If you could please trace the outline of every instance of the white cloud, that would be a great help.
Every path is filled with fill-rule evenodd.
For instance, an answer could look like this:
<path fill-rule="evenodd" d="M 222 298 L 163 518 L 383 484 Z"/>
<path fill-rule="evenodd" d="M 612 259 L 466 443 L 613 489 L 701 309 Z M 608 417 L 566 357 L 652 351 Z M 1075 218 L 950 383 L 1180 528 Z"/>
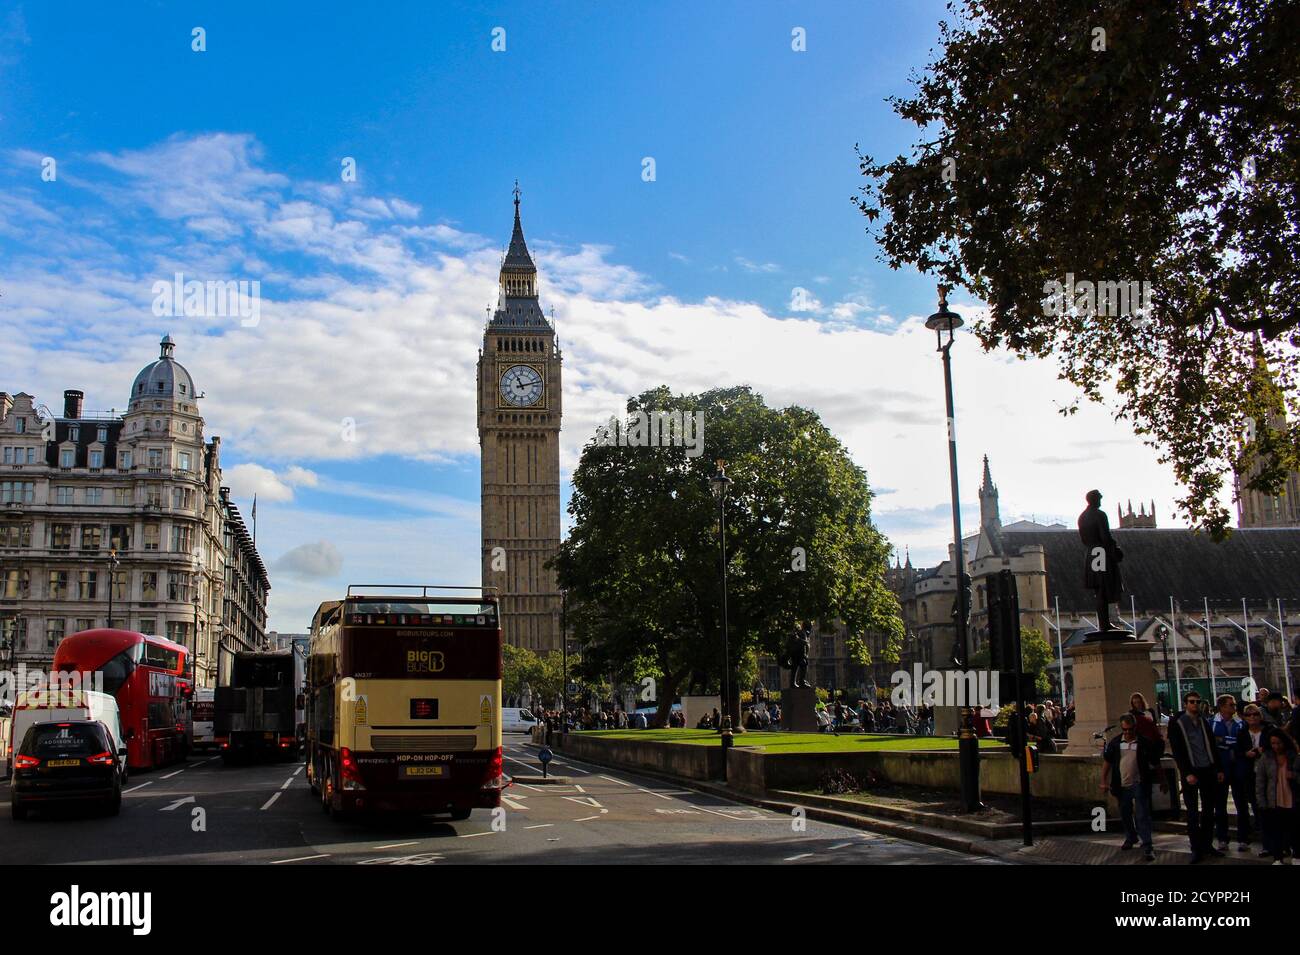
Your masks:
<path fill-rule="evenodd" d="M 294 500 L 294 487 L 315 487 L 319 481 L 316 474 L 298 466 L 292 466 L 278 473 L 271 469 L 254 463 L 245 463 L 223 468 L 223 483 L 231 489 L 232 496 L 242 499 L 252 498 L 255 494 L 261 501 L 274 502 L 285 502 Z"/>
<path fill-rule="evenodd" d="M 337 547 L 328 540 L 321 540 L 300 545 L 290 550 L 274 561 L 269 569 L 270 573 L 282 573 L 299 579 L 312 581 L 337 577 L 343 569 L 343 556 Z"/>

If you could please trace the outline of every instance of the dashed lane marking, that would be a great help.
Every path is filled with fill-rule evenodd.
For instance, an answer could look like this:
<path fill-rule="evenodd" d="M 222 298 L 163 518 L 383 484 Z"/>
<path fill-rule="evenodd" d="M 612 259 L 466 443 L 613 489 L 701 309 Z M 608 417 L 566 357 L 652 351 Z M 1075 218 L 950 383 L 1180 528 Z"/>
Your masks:
<path fill-rule="evenodd" d="M 638 791 L 656 796 L 659 798 L 671 801 L 671 796 L 665 795 L 655 791 L 643 788 L 639 788 Z"/>
<path fill-rule="evenodd" d="M 281 790 L 287 789 L 294 781 L 295 777 L 291 775 L 284 783 L 281 787 Z"/>
<path fill-rule="evenodd" d="M 553 827 L 554 824 L 538 824 L 522 827 L 525 829 L 535 829 L 542 828 Z"/>
<path fill-rule="evenodd" d="M 419 841 L 412 841 L 410 842 L 406 842 L 393 844 L 381 845 L 373 847 L 376 850 L 380 850 L 417 845 Z"/>
<path fill-rule="evenodd" d="M 306 861 L 313 859 L 324 858 L 330 854 L 317 854 L 314 855 L 283 860 L 276 860 L 271 862 L 270 864 L 283 864 L 295 862 Z"/>
<path fill-rule="evenodd" d="M 492 835 L 493 831 L 484 831 L 486 832 L 467 833 L 458 835 L 459 838 L 468 838 L 480 836 Z"/>
<path fill-rule="evenodd" d="M 162 776 L 161 779 L 169 779 L 184 772 L 186 769 L 181 769 L 168 774 Z"/>
<path fill-rule="evenodd" d="M 153 780 L 143 783 L 129 789 L 123 791 L 123 795 L 131 793 L 143 788 L 149 785 L 153 785 Z"/>
<path fill-rule="evenodd" d="M 503 794 L 501 797 L 502 802 L 512 809 L 519 811 L 527 811 L 529 807 L 518 802 L 513 798 Z"/>
<path fill-rule="evenodd" d="M 575 822 L 579 822 L 588 821 L 601 818 L 599 814 L 572 820 Z"/>
<path fill-rule="evenodd" d="M 799 860 L 811 857 L 814 853 L 804 853 L 789 857 L 786 858 L 782 861 L 790 862 Z"/>
<path fill-rule="evenodd" d="M 633 784 L 607 775 L 602 775 L 599 777 L 626 787 L 635 788 Z"/>
<path fill-rule="evenodd" d="M 279 798 L 283 791 L 282 789 L 273 794 L 269 800 L 259 808 L 263 811 L 267 809 Z"/>

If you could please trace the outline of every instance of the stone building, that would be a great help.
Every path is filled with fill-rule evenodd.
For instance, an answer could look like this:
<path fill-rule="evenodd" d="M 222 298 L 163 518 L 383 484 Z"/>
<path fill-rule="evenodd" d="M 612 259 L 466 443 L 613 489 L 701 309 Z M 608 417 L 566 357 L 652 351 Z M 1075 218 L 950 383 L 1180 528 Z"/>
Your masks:
<path fill-rule="evenodd" d="M 132 383 L 124 414 L 85 411 L 82 391 L 66 390 L 62 415 L 55 415 L 27 393 L 0 393 L 0 657 L 7 663 L 48 669 L 58 642 L 69 633 L 108 625 L 165 636 L 194 650 L 195 673 L 200 685 L 212 685 L 216 671 L 215 641 L 223 629 L 227 514 L 221 498 L 220 437 L 206 439 L 193 378 L 174 358 L 175 344 L 168 335 L 161 342 L 159 358 L 144 367 Z"/>
<path fill-rule="evenodd" d="M 498 589 L 505 642 L 544 653 L 560 647 L 560 597 L 555 570 L 547 564 L 557 555 L 561 539 L 559 441 L 562 414 L 561 355 L 554 329 L 540 307 L 536 269 L 523 236 L 516 186 L 513 234 L 500 270 L 498 304 L 485 329 L 477 366 L 478 424 L 481 453 L 482 584 Z"/>

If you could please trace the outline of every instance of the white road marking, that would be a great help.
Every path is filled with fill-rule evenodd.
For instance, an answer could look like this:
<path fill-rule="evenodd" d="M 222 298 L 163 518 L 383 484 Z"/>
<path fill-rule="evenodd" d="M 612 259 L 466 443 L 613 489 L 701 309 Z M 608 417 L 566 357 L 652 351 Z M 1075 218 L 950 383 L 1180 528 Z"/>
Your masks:
<path fill-rule="evenodd" d="M 544 792 L 544 789 L 533 785 L 521 783 L 516 781 L 514 784 L 538 792 Z"/>
<path fill-rule="evenodd" d="M 540 828 L 553 827 L 554 824 L 539 824 L 522 827 L 525 829 L 535 829 Z"/>
<path fill-rule="evenodd" d="M 169 805 L 161 808 L 160 811 L 172 811 L 176 809 L 180 806 L 189 803 L 196 803 L 196 797 L 192 795 L 175 801 Z"/>
<path fill-rule="evenodd" d="M 458 835 L 459 838 L 467 838 L 481 836 L 491 835 L 494 833 L 491 831 L 484 832 L 480 832 L 461 834 Z"/>
<path fill-rule="evenodd" d="M 381 845 L 373 847 L 376 850 L 380 850 L 417 845 L 418 841 L 407 842 L 394 844 Z"/>
<path fill-rule="evenodd" d="M 184 772 L 185 768 L 160 777 L 163 779 L 169 779 Z"/>
<path fill-rule="evenodd" d="M 553 759 L 551 762 L 554 765 L 565 767 L 570 771 L 585 775 L 590 775 L 590 772 L 578 768 L 569 763 Z"/>
<path fill-rule="evenodd" d="M 850 846 L 856 843 L 846 842 L 831 846 L 830 849 L 833 850 L 839 849 Z"/>
<path fill-rule="evenodd" d="M 639 791 L 653 795 L 666 800 L 671 801 L 671 797 L 649 789 L 640 788 Z"/>
<path fill-rule="evenodd" d="M 305 764 L 299 766 L 292 775 L 296 777 L 299 773 L 303 772 L 305 768 Z"/>
<path fill-rule="evenodd" d="M 282 864 L 327 857 L 330 854 L 318 854 L 304 857 L 300 857 L 284 860 L 276 860 L 271 862 L 270 864 Z"/>
<path fill-rule="evenodd" d="M 290 776 L 281 787 L 281 790 L 287 789 L 294 781 L 295 776 Z"/>
<path fill-rule="evenodd" d="M 574 784 L 574 788 L 577 792 L 585 794 L 585 790 L 582 786 L 578 784 Z"/>
<path fill-rule="evenodd" d="M 789 857 L 783 860 L 787 862 L 796 861 L 805 858 L 811 857 L 814 854 L 810 853 L 805 853 Z"/>
<path fill-rule="evenodd" d="M 575 822 L 587 821 L 600 818 L 600 814 L 572 820 Z"/>
<path fill-rule="evenodd" d="M 149 781 L 123 791 L 124 796 L 125 795 L 143 788 L 146 786 L 151 785 L 154 781 Z"/>
<path fill-rule="evenodd" d="M 522 811 L 526 811 L 530 808 L 516 801 L 512 798 L 502 794 L 501 799 L 504 803 L 512 809 Z"/>
<path fill-rule="evenodd" d="M 602 808 L 601 804 L 591 796 L 563 796 L 562 798 L 585 806 L 589 806 L 595 808 Z"/>
<path fill-rule="evenodd" d="M 599 777 L 623 786 L 635 788 L 634 784 L 612 777 L 603 774 Z"/>
<path fill-rule="evenodd" d="M 279 790 L 273 794 L 271 798 L 259 808 L 262 810 L 268 809 L 279 797 L 282 794 L 283 790 Z"/>

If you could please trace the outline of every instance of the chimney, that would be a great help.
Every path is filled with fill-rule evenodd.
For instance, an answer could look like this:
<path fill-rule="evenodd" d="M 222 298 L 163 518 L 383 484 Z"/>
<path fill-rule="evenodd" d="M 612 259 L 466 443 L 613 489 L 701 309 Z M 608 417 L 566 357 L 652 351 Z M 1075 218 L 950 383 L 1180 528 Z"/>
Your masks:
<path fill-rule="evenodd" d="M 8 414 L 12 407 L 13 401 L 11 396 L 6 392 L 0 392 L 0 420 L 3 420 Z"/>
<path fill-rule="evenodd" d="M 64 419 L 79 420 L 82 416 L 84 393 L 79 390 L 72 389 L 64 391 Z"/>

